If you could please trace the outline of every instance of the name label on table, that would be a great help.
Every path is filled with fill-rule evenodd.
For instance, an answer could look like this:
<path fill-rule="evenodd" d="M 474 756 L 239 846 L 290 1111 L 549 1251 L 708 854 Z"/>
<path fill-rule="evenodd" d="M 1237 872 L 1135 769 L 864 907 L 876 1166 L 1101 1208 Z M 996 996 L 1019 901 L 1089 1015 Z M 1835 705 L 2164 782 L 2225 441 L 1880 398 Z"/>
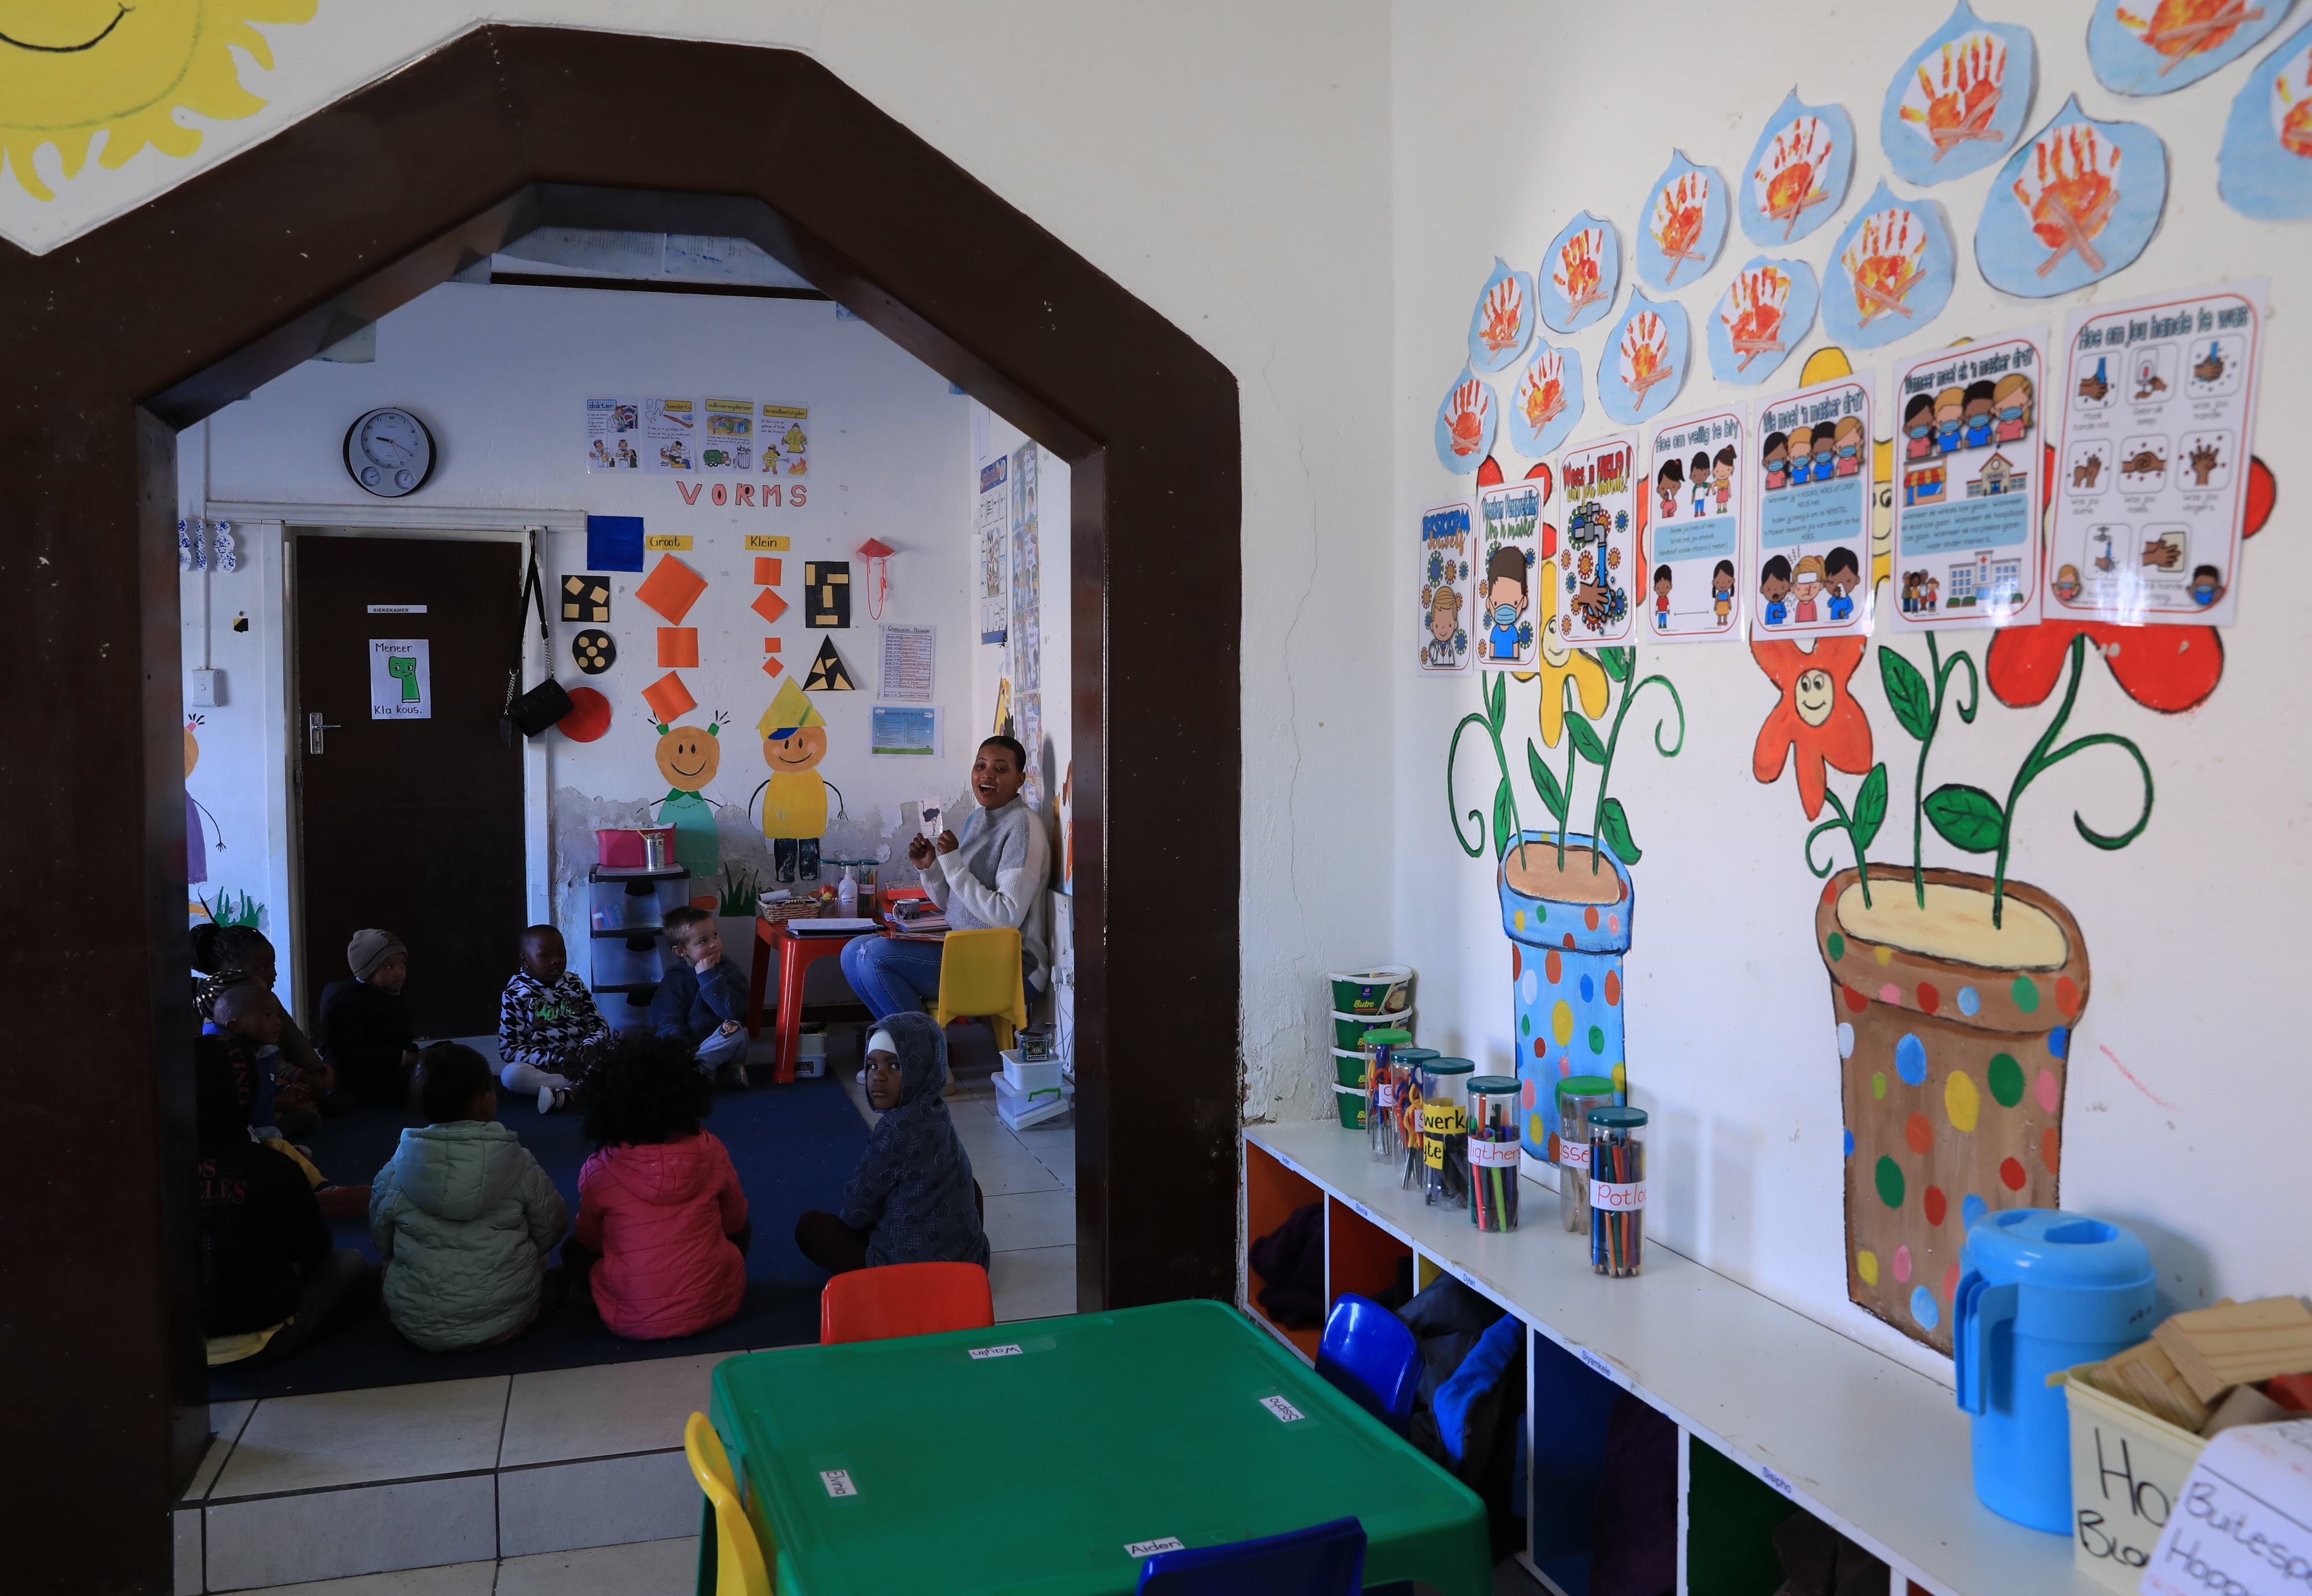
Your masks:
<path fill-rule="evenodd" d="M 1290 1423 L 1300 1420 L 1305 1416 L 1302 1412 L 1283 1397 L 1279 1394 L 1260 1399 L 1260 1405 L 1271 1412 L 1280 1422 Z"/>
<path fill-rule="evenodd" d="M 1786 1496 L 1794 1495 L 1793 1486 L 1772 1469 L 1762 1466 L 1760 1469 L 1761 1478 L 1771 1486 Z"/>
<path fill-rule="evenodd" d="M 855 1496 L 860 1494 L 846 1469 L 820 1470 L 819 1477 L 828 1494 L 831 1498 Z"/>
<path fill-rule="evenodd" d="M 1373 1217 L 1370 1209 L 1360 1201 L 1353 1198 L 1349 1202 L 1350 1208 L 1361 1217 L 1370 1220 Z"/>
<path fill-rule="evenodd" d="M 1611 1366 L 1602 1357 L 1584 1346 L 1577 1349 L 1577 1355 L 1582 1363 L 1598 1373 L 1610 1380 L 1616 1378 Z"/>
<path fill-rule="evenodd" d="M 1184 1543 L 1176 1537 L 1165 1537 L 1153 1539 L 1126 1544 L 1124 1549 L 1130 1557 L 1144 1558 L 1160 1552 L 1185 1549 Z"/>
<path fill-rule="evenodd" d="M 970 1348 L 968 1355 L 974 1361 L 1023 1355 L 1024 1348 L 1016 1343 L 991 1346 Z"/>

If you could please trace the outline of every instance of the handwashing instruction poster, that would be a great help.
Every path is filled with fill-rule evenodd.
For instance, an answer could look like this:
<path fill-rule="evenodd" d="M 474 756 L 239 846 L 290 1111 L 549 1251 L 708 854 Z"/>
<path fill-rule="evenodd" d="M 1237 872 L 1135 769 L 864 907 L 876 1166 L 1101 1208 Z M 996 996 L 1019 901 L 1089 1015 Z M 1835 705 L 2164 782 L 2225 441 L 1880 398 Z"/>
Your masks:
<path fill-rule="evenodd" d="M 1746 477 L 1745 420 L 1740 411 L 1726 410 L 1686 418 L 1654 429 L 1650 439 L 1651 472 L 1647 495 L 1642 636 L 1660 642 L 1704 641 L 1738 636 L 1741 616 L 1741 525 L 1751 504 Z"/>
<path fill-rule="evenodd" d="M 1565 523 L 1556 555 L 1556 623 L 1563 645 L 1579 647 L 1624 643 L 1634 634 L 1630 584 L 1637 554 L 1635 501 L 1636 434 L 1625 434 L 1566 451 L 1561 458 L 1561 477 L 1565 506 Z"/>
<path fill-rule="evenodd" d="M 2042 333 L 2028 330 L 1932 352 L 1896 368 L 1892 398 L 1897 412 L 1892 617 L 1898 628 L 1982 627 L 2029 624 L 2040 618 L 2040 539 L 2037 534 L 2043 463 L 2038 418 L 2045 361 Z"/>
<path fill-rule="evenodd" d="M 1758 532 L 1748 584 L 1753 600 L 1753 636 L 1868 634 L 1871 623 L 1872 589 L 1867 576 L 1871 552 L 1871 374 L 1865 372 L 1817 384 L 1762 403 L 1758 419 Z"/>

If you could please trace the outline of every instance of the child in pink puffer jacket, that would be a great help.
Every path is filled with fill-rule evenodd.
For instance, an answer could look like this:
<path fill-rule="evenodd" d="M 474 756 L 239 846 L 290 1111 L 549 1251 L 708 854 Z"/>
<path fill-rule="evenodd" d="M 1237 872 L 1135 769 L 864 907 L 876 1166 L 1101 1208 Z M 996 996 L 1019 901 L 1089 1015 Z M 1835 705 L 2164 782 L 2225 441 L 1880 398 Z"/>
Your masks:
<path fill-rule="evenodd" d="M 589 1293 L 609 1329 L 625 1337 L 652 1339 L 692 1334 L 722 1323 L 740 1311 L 747 1285 L 744 1257 L 752 1235 L 746 1198 L 723 1144 L 699 1127 L 712 1103 L 712 1087 L 684 1048 L 652 1039 L 627 1039 L 590 1069 L 577 1092 L 586 1136 L 600 1149 L 583 1165 L 579 1177 L 580 1205 L 573 1240 L 563 1247 L 563 1261 L 576 1290 Z"/>

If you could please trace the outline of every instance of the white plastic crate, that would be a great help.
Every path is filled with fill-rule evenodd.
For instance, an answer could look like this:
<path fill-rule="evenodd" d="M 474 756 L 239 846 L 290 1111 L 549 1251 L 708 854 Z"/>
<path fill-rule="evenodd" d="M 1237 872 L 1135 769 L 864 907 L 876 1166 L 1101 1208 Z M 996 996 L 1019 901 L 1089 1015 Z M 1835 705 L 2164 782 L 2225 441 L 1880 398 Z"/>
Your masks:
<path fill-rule="evenodd" d="M 1072 1100 L 1063 1085 L 1055 1081 L 1050 1088 L 1031 1090 L 1017 1087 L 1001 1074 L 992 1077 L 995 1091 L 998 1115 L 1012 1129 L 1021 1129 L 1058 1117 L 1068 1111 Z"/>
<path fill-rule="evenodd" d="M 1062 1085 L 1064 1061 L 1058 1057 L 1042 1060 L 1023 1060 L 1017 1050 L 1006 1050 L 1002 1053 L 1003 1063 L 1002 1077 L 1016 1089 L 1023 1092 L 1041 1092 Z"/>

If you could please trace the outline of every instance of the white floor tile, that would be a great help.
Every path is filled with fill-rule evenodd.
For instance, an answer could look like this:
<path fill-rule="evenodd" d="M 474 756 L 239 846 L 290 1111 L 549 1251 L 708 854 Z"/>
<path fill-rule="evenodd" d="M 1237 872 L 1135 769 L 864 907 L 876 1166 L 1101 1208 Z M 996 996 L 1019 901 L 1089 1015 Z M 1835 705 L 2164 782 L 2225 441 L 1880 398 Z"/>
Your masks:
<path fill-rule="evenodd" d="M 991 1246 L 996 1252 L 1073 1245 L 1076 1239 L 1075 1196 L 1071 1191 L 1055 1190 L 987 1196 L 985 1205 L 985 1228 Z"/>
<path fill-rule="evenodd" d="M 491 1596 L 499 1567 L 494 1561 L 477 1561 L 441 1566 L 275 1587 L 246 1592 L 244 1596 Z"/>
<path fill-rule="evenodd" d="M 1059 1181 L 1046 1166 L 999 1129 L 996 1134 L 1005 1140 L 966 1138 L 965 1144 L 975 1175 L 985 1197 L 1061 1189 Z"/>
<path fill-rule="evenodd" d="M 499 1551 L 507 1557 L 663 1539 L 697 1530 L 702 1499 L 683 1452 L 677 1451 L 504 1471 L 497 1478 Z"/>
<path fill-rule="evenodd" d="M 499 1456 L 500 1467 L 660 1451 L 680 1445 L 688 1414 L 707 1408 L 711 1369 L 729 1354 L 665 1358 L 514 1375 Z"/>
<path fill-rule="evenodd" d="M 173 1596 L 201 1596 L 204 1582 L 201 1513 L 197 1508 L 174 1511 L 172 1517 L 173 1556 Z"/>
<path fill-rule="evenodd" d="M 205 1510 L 206 1563 L 210 1592 L 237 1591 L 495 1558 L 497 1553 L 495 1491 L 491 1475 L 477 1474 L 451 1478 L 336 1490 L 211 1505 Z"/>
<path fill-rule="evenodd" d="M 991 1260 L 990 1274 L 995 1319 L 1000 1322 L 1075 1313 L 1076 1310 L 1076 1248 L 1072 1245 L 998 1253 Z"/>
<path fill-rule="evenodd" d="M 226 1462 L 247 1420 L 256 1405 L 254 1399 L 227 1402 L 214 1402 L 209 1405 L 210 1443 L 200 1465 L 185 1493 L 185 1500 L 198 1500 L 206 1495 Z"/>
<path fill-rule="evenodd" d="M 694 1535 L 635 1544 L 508 1558 L 499 1566 L 495 1596 L 687 1596 L 696 1588 L 697 1538 Z"/>
<path fill-rule="evenodd" d="M 508 1377 L 491 1377 L 264 1399 L 258 1404 L 209 1495 L 213 1499 L 489 1469 L 495 1464 L 508 1390 Z"/>

